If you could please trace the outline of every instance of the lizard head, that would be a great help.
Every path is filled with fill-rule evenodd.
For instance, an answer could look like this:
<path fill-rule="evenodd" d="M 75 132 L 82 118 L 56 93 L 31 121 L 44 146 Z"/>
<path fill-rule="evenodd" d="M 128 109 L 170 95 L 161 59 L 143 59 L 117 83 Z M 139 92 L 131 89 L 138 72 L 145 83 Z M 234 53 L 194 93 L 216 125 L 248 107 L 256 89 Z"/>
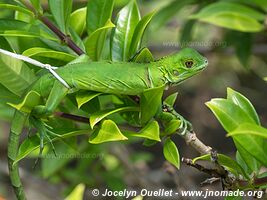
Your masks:
<path fill-rule="evenodd" d="M 164 63 L 163 72 L 167 82 L 171 85 L 176 85 L 189 78 L 197 74 L 206 68 L 208 64 L 208 60 L 197 52 L 196 50 L 190 48 L 187 48 L 183 49 L 177 53 L 164 58 L 161 60 L 166 60 L 161 63 Z"/>

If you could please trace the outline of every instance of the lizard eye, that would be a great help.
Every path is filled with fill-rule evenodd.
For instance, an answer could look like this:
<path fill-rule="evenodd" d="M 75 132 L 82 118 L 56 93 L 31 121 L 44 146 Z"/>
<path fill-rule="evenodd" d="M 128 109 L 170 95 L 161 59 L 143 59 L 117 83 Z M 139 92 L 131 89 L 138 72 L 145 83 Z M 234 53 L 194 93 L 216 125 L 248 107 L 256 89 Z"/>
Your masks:
<path fill-rule="evenodd" d="M 185 65 L 187 68 L 191 68 L 193 65 L 194 64 L 193 61 L 187 61 L 186 60 Z"/>

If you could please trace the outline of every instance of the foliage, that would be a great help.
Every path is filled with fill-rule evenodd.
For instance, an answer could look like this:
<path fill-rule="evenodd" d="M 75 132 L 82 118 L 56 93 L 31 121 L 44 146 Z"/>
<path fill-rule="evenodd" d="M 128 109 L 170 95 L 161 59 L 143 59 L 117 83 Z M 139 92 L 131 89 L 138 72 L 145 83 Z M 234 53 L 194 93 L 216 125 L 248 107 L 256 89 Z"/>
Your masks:
<path fill-rule="evenodd" d="M 174 0 L 156 12 L 151 12 L 142 17 L 140 13 L 139 6 L 135 0 L 131 0 L 121 8 L 116 7 L 119 3 L 113 0 L 90 0 L 86 6 L 74 10 L 73 0 L 59 1 L 48 0 L 49 10 L 46 14 L 61 32 L 69 36 L 82 51 L 86 52 L 87 56 L 79 56 L 67 46 L 68 42 L 58 38 L 56 34 L 37 17 L 43 16 L 43 11 L 40 0 L 30 0 L 32 6 L 38 14 L 27 8 L 19 1 L 15 1 L 10 4 L 4 3 L 0 4 L 0 9 L 11 10 L 14 16 L 8 19 L 0 19 L 0 48 L 16 52 L 52 65 L 59 66 L 72 62 L 105 60 L 146 63 L 154 60 L 152 53 L 142 44 L 143 36 L 150 22 L 152 21 L 152 30 L 157 30 L 165 24 L 184 8 L 190 8 L 190 16 L 186 18 L 180 34 L 180 43 L 192 40 L 195 26 L 202 22 L 223 28 L 223 38 L 236 50 L 236 55 L 244 66 L 248 69 L 254 35 L 265 31 L 266 26 L 264 22 L 266 17 L 267 5 L 264 1 L 200 1 Z M 55 147 L 58 152 L 73 155 L 100 155 L 108 151 L 108 144 L 99 144 L 115 141 L 119 141 L 124 144 L 142 140 L 145 146 L 151 146 L 159 142 L 163 143 L 162 153 L 166 160 L 179 169 L 180 165 L 180 158 L 179 151 L 173 140 L 181 125 L 181 121 L 168 113 L 163 114 L 164 120 L 158 120 L 157 115 L 162 105 L 163 88 L 154 88 L 140 95 L 140 106 L 128 96 L 116 96 L 107 94 L 81 91 L 67 97 L 57 111 L 72 113 L 89 118 L 88 123 L 84 125 L 53 116 L 45 123 L 61 136 L 50 138 L 56 143 Z M 250 181 L 254 178 L 262 177 L 261 171 L 262 167 L 267 167 L 266 143 L 267 131 L 260 123 L 259 117 L 250 101 L 243 95 L 231 89 L 227 88 L 227 99 L 213 99 L 206 104 L 214 114 L 227 133 L 233 140 L 237 151 L 235 160 L 223 154 L 218 154 L 218 162 L 237 177 Z M 108 187 L 117 190 L 126 186 L 122 180 L 116 180 L 111 174 L 124 173 L 123 168 L 115 164 L 119 162 L 117 157 L 107 156 L 105 162 L 98 158 L 90 157 L 83 159 L 74 158 L 57 158 L 58 162 L 52 159 L 44 158 L 42 165 L 42 174 L 47 178 L 58 180 L 63 179 L 72 184 L 69 190 L 75 188 L 66 199 L 74 199 L 81 198 L 84 188 L 83 182 L 88 186 L 94 186 L 95 181 L 84 179 L 88 175 L 87 166 L 94 162 L 99 165 L 93 170 L 106 182 Z M 0 111 L 5 119 L 7 114 L 11 120 L 10 108 L 5 106 L 7 101 L 13 107 L 24 112 L 30 112 L 34 106 L 42 102 L 39 95 L 30 91 L 23 100 L 21 97 L 29 86 L 39 77 L 46 72 L 16 59 L 0 54 L 0 105 L 8 112 Z M 27 138 L 21 143 L 15 164 L 26 157 L 37 157 L 36 150 L 40 147 L 38 134 Z M 177 92 L 165 98 L 164 102 L 174 107 L 177 96 Z M 194 159 L 194 163 L 200 160 L 211 160 L 210 155 L 205 155 Z M 72 171 L 68 164 L 75 161 L 78 168 Z M 126 130 L 120 126 L 126 124 L 138 131 Z M 52 152 L 51 145 L 47 145 L 46 157 Z M 101 167 L 106 169 L 107 174 L 102 173 Z M 114 178 L 115 184 L 110 182 L 108 178 Z M 247 185 L 251 190 L 256 188 L 252 185 Z M 51 142 L 46 140 L 45 145 Z M 61 175 L 56 173 L 62 170 Z"/>
<path fill-rule="evenodd" d="M 267 133 L 267 129 L 261 126 L 260 123 L 259 118 L 252 104 L 246 97 L 228 87 L 227 92 L 227 98 L 225 99 L 220 98 L 214 99 L 206 103 L 211 110 L 224 128 L 228 132 L 227 136 L 231 136 L 233 138 L 235 145 L 237 149 L 236 157 L 236 161 L 224 155 L 219 155 L 218 162 L 220 163 L 234 173 L 237 178 L 241 176 L 249 181 L 252 176 L 259 177 L 260 175 L 260 169 L 267 166 L 266 141 Z M 210 159 L 210 155 L 206 155 L 195 159 L 195 161 L 202 159 Z M 246 187 L 255 189 L 253 185 L 249 185 Z"/>

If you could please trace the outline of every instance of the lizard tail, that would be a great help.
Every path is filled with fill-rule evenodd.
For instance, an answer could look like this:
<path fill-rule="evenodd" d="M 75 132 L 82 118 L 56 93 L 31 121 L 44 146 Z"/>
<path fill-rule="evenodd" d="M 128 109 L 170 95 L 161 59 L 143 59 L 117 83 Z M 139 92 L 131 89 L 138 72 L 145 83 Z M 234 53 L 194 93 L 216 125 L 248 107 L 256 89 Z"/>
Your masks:
<path fill-rule="evenodd" d="M 20 135 L 23 130 L 24 125 L 29 115 L 16 110 L 12 121 L 9 138 L 8 145 L 8 163 L 10 180 L 17 198 L 17 199 L 22 200 L 26 200 L 26 197 L 23 188 L 20 178 L 19 174 L 18 163 L 14 163 L 18 153 Z"/>

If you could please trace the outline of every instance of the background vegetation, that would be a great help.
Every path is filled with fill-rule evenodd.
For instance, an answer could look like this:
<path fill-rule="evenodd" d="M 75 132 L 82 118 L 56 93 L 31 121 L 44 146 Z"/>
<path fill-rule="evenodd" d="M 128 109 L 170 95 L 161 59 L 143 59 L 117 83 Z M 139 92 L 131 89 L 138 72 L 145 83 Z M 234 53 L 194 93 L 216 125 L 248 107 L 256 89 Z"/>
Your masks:
<path fill-rule="evenodd" d="M 122 0 L 110 1 L 73 1 L 69 0 L 45 1 L 32 0 L 26 5 L 32 5 L 35 13 L 24 4 L 28 1 L 11 1 L 0 1 L 0 48 L 22 54 L 55 66 L 61 66 L 71 61 L 84 52 L 93 60 L 129 61 L 141 47 L 147 47 L 156 59 L 188 46 L 197 49 L 209 59 L 209 67 L 202 74 L 187 81 L 176 88 L 171 88 L 163 94 L 165 98 L 179 90 L 178 97 L 175 101 L 174 108 L 192 123 L 197 136 L 206 144 L 219 152 L 219 163 L 238 177 L 248 182 L 247 188 L 262 189 L 266 188 L 266 140 L 267 106 L 266 67 L 267 57 L 266 22 L 267 2 L 263 0 L 246 1 L 242 0 L 216 1 L 176 0 L 170 1 L 150 0 L 134 1 Z M 144 188 L 170 188 L 180 190 L 195 190 L 200 189 L 200 183 L 211 176 L 180 163 L 178 157 L 195 158 L 200 154 L 185 143 L 183 139 L 176 134 L 171 133 L 171 137 L 153 145 L 143 145 L 144 140 L 136 137 L 123 141 L 103 143 L 96 137 L 88 141 L 89 135 L 81 135 L 77 130 L 87 129 L 88 125 L 74 122 L 64 119 L 56 118 L 50 122 L 56 131 L 66 136 L 66 140 L 54 142 L 58 157 L 54 157 L 51 147 L 47 145 L 45 149 L 45 155 L 40 164 L 33 170 L 32 167 L 38 154 L 38 149 L 39 139 L 34 136 L 27 138 L 27 129 L 23 136 L 23 143 L 18 156 L 22 170 L 21 176 L 29 199 L 63 199 L 78 185 L 77 195 L 84 195 L 88 199 L 93 188 L 117 190 L 127 188 L 139 189 Z M 38 68 L 1 55 L 0 66 L 0 115 L 1 119 L 0 146 L 0 195 L 9 199 L 14 198 L 6 169 L 7 137 L 14 110 L 6 102 L 17 103 L 22 101 L 20 97 L 31 82 L 41 73 Z M 58 111 L 84 116 L 104 108 L 112 108 L 113 113 L 105 113 L 109 120 L 104 121 L 100 130 L 112 127 L 114 122 L 119 125 L 126 123 L 124 116 L 115 113 L 117 108 L 109 107 L 122 100 L 105 95 L 93 99 L 92 104 L 86 104 L 92 96 L 80 98 L 80 107 L 83 103 L 83 111 L 78 111 L 71 98 L 66 99 Z M 220 190 L 222 185 L 218 182 L 211 185 L 204 185 L 201 189 L 209 189 Z M 143 62 L 152 58 L 148 51 L 144 51 L 139 58 Z M 124 140 L 123 136 L 118 133 L 112 138 L 104 138 L 107 140 Z M 53 31 L 52 24 L 58 27 L 59 31 Z M 172 150 L 163 153 L 164 146 Z M 126 118 L 127 122 L 134 126 L 134 122 Z M 209 155 L 198 159 L 209 160 Z M 68 133 L 72 133 L 74 137 L 67 138 Z M 157 140 L 154 136 L 149 138 L 146 134 L 146 138 Z M 260 184 L 254 184 L 256 180 L 261 180 Z M 166 163 L 165 158 L 173 164 Z M 232 137 L 226 137 L 229 132 Z M 179 171 L 173 166 L 180 167 Z M 209 166 L 204 162 L 204 166 Z"/>

